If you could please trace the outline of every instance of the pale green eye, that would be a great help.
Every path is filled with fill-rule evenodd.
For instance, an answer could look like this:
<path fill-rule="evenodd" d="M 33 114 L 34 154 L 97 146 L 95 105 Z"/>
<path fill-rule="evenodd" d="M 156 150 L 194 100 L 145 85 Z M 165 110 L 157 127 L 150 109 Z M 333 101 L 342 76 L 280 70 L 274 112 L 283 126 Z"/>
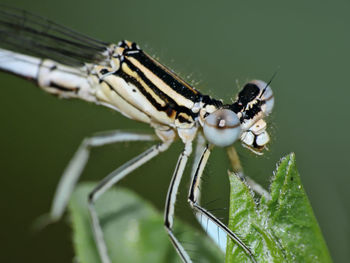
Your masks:
<path fill-rule="evenodd" d="M 203 130 L 205 136 L 208 141 L 214 145 L 223 147 L 228 146 L 232 144 L 240 137 L 241 131 L 240 123 L 239 119 L 236 114 L 232 111 L 227 109 L 220 109 L 210 114 L 204 119 Z"/>

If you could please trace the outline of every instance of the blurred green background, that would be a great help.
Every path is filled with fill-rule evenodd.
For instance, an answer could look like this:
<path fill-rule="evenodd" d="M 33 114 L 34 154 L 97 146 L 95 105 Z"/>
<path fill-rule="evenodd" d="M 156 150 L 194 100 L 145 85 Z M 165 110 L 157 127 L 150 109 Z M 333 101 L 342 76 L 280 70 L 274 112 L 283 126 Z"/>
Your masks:
<path fill-rule="evenodd" d="M 135 41 L 149 53 L 174 70 L 204 93 L 229 102 L 238 92 L 237 82 L 241 85 L 253 78 L 268 80 L 278 68 L 278 73 L 272 84 L 276 103 L 273 114 L 269 119 L 269 129 L 272 139 L 268 152 L 263 157 L 255 156 L 237 144 L 246 173 L 266 187 L 279 158 L 294 150 L 296 154 L 298 167 L 306 190 L 335 262 L 345 262 L 350 258 L 349 201 L 349 134 L 350 123 L 349 118 L 350 32 L 350 2 L 345 0 L 327 1 L 173 1 L 67 1 L 40 0 L 36 1 L 2 0 L 1 3 L 29 10 L 101 40 L 112 42 L 127 39 Z M 1 262 L 71 262 L 73 257 L 70 229 L 65 220 L 36 232 L 32 227 L 37 218 L 48 211 L 60 175 L 83 138 L 97 131 L 116 129 L 134 129 L 153 132 L 148 126 L 126 119 L 116 112 L 80 101 L 63 101 L 46 94 L 31 83 L 0 72 L 0 116 L 1 120 L 0 137 L 1 189 L 0 193 L 1 219 Z M 171 174 L 182 145 L 177 142 L 171 149 L 124 180 L 121 184 L 133 189 L 160 209 L 164 207 L 164 200 Z M 94 150 L 82 180 L 99 180 L 110 171 L 148 147 L 149 143 L 137 144 L 132 143 L 110 146 Z M 205 173 L 208 178 L 202 189 L 206 200 L 218 199 L 210 208 L 228 207 L 228 182 L 226 171 L 229 167 L 224 149 L 215 149 Z M 177 210 L 183 219 L 195 224 L 185 200 L 189 179 L 188 172 L 183 181 Z M 226 214 L 218 212 L 219 217 Z"/>

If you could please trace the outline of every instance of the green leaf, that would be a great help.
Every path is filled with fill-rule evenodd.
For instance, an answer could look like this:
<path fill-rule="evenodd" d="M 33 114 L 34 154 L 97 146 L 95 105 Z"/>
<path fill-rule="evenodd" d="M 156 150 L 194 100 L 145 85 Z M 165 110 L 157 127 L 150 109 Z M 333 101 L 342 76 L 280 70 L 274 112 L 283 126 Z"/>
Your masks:
<path fill-rule="evenodd" d="M 129 190 L 119 187 L 110 190 L 101 197 L 96 204 L 96 208 L 98 213 L 111 260 L 115 263 L 121 262 L 126 263 L 130 262 L 134 263 L 141 262 L 146 263 L 181 262 L 163 226 L 163 213 L 156 210 L 153 206 L 142 199 Z M 80 185 L 74 193 L 70 202 L 69 208 L 71 215 L 71 222 L 73 230 L 73 236 L 77 262 L 86 263 L 96 263 L 100 262 L 95 243 L 93 239 L 87 205 L 87 196 L 96 184 L 88 183 Z M 187 225 L 175 220 L 175 233 L 188 251 L 192 251 L 192 257 L 195 262 L 223 262 L 225 257 L 204 233 L 200 233 Z"/>
<path fill-rule="evenodd" d="M 231 186 L 229 226 L 251 249 L 257 262 L 332 262 L 329 252 L 316 219 L 314 215 L 310 204 L 301 183 L 300 177 L 296 168 L 295 155 L 292 153 L 281 160 L 279 165 L 274 175 L 270 188 L 271 198 L 262 197 L 254 201 L 253 195 L 248 186 L 232 173 L 229 177 Z M 230 239 L 227 241 L 226 262 L 251 262 L 252 260 Z"/>

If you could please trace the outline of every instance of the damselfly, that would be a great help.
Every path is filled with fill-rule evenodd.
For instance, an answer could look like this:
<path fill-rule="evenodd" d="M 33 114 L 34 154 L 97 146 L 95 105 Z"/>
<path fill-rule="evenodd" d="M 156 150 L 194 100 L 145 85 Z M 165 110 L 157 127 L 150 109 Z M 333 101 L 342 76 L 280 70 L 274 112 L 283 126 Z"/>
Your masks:
<path fill-rule="evenodd" d="M 121 40 L 117 45 L 99 41 L 37 16 L 21 10 L 1 6 L 0 15 L 0 69 L 36 82 L 45 91 L 62 98 L 76 98 L 108 107 L 119 112 L 128 118 L 149 124 L 154 129 L 156 136 L 152 135 L 118 131 L 95 135 L 84 139 L 65 171 L 57 188 L 50 215 L 53 220 L 59 219 L 62 215 L 73 190 L 88 160 L 90 148 L 125 141 L 147 141 L 160 140 L 160 142 L 121 166 L 102 180 L 91 193 L 88 198 L 94 236 L 101 259 L 105 263 L 110 262 L 102 231 L 94 204 L 101 195 L 127 175 L 162 152 L 166 151 L 177 137 L 184 143 L 184 148 L 178 159 L 170 184 L 165 203 L 164 224 L 171 241 L 183 262 L 191 262 L 190 257 L 173 232 L 174 209 L 179 185 L 187 162 L 192 152 L 192 144 L 197 136 L 198 141 L 188 200 L 196 215 L 206 218 L 232 239 L 254 260 L 253 252 L 239 237 L 211 213 L 199 204 L 199 187 L 201 178 L 212 148 L 216 146 L 223 147 L 229 146 L 238 140 L 245 146 L 256 153 L 261 153 L 269 141 L 264 119 L 273 110 L 274 98 L 269 83 L 257 80 L 247 83 L 238 94 L 234 102 L 227 104 L 203 94 L 180 78 L 172 71 L 144 52 L 136 43 Z"/>

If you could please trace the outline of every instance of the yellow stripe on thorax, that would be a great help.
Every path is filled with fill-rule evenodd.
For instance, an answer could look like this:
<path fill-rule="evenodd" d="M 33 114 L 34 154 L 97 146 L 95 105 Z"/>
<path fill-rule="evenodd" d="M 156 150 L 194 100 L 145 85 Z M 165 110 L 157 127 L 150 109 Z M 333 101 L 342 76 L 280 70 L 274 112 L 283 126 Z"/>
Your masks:
<path fill-rule="evenodd" d="M 125 73 L 134 78 L 140 83 L 147 93 L 148 93 L 155 99 L 157 103 L 164 107 L 166 104 L 166 102 L 159 97 L 142 79 L 136 72 L 130 69 L 126 63 L 123 63 L 122 65 L 122 69 Z"/>
<path fill-rule="evenodd" d="M 127 58 L 135 67 L 139 68 L 152 83 L 161 91 L 165 94 L 170 97 L 180 106 L 184 106 L 190 109 L 193 107 L 194 103 L 192 100 L 186 98 L 177 92 L 169 86 L 161 79 L 136 59 L 132 57 L 127 57 Z"/>

